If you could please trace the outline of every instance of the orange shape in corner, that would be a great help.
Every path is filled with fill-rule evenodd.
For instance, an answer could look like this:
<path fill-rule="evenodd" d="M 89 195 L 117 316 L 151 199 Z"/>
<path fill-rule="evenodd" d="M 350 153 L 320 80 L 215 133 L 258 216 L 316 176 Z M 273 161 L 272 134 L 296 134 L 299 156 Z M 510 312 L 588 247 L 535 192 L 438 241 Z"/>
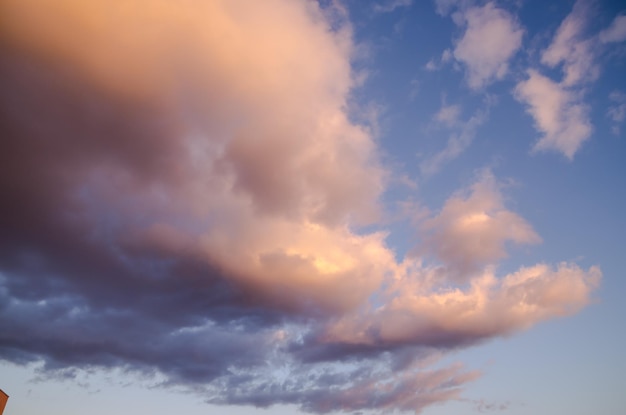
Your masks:
<path fill-rule="evenodd" d="M 0 415 L 2 415 L 4 411 L 5 407 L 9 397 L 1 388 L 0 391 Z"/>

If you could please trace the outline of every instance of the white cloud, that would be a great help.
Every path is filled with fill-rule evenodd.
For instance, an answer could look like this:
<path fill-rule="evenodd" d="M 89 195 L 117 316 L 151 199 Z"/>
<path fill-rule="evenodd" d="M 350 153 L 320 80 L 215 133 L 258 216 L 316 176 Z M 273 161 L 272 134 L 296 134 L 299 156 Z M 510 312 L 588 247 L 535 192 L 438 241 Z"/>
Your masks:
<path fill-rule="evenodd" d="M 599 33 L 599 40 L 603 43 L 620 42 L 626 40 L 626 15 L 619 15 L 615 17 L 615 18 L 609 28 L 605 29 Z"/>
<path fill-rule="evenodd" d="M 508 62 L 521 46 L 524 31 L 514 17 L 504 10 L 496 7 L 492 2 L 480 7 L 473 7 L 461 12 L 461 20 L 467 27 L 462 37 L 457 43 L 453 53 L 455 58 L 467 67 L 467 82 L 472 89 L 479 89 L 492 82 L 503 78 L 508 71 Z"/>
<path fill-rule="evenodd" d="M 584 141 L 588 139 L 593 131 L 588 112 L 589 108 L 582 102 L 580 95 L 563 87 L 559 84 L 533 70 L 528 70 L 528 79 L 518 83 L 514 92 L 516 99 L 527 104 L 527 112 L 534 118 L 536 128 L 543 133 L 543 137 L 535 144 L 534 150 L 557 150 L 571 160 Z"/>

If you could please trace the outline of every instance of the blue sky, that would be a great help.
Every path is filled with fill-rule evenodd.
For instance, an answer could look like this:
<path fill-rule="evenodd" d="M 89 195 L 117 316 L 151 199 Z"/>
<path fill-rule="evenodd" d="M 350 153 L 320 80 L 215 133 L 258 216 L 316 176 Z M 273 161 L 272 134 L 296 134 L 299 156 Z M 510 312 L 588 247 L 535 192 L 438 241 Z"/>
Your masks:
<path fill-rule="evenodd" d="M 626 404 L 623 389 L 625 335 L 620 322 L 626 311 L 623 301 L 626 192 L 626 6 L 616 1 L 460 0 L 294 1 L 147 1 L 8 0 L 0 5 L 0 164 L 0 386 L 10 397 L 5 414 L 154 413 L 269 415 L 387 413 L 617 414 Z"/>

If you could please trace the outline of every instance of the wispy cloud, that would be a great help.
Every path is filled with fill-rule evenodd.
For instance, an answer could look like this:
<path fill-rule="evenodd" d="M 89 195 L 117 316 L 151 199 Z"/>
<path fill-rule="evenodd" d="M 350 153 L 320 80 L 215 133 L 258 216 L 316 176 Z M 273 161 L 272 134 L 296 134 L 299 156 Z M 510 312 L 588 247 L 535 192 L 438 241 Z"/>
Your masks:
<path fill-rule="evenodd" d="M 386 0 L 381 2 L 374 4 L 374 12 L 379 13 L 389 13 L 394 11 L 397 9 L 402 8 L 409 7 L 413 4 L 413 0 Z"/>
<path fill-rule="evenodd" d="M 612 127 L 612 133 L 616 135 L 620 135 L 620 126 L 626 119 L 626 94 L 620 91 L 616 90 L 610 93 L 609 98 L 611 104 L 607 111 L 607 116 L 612 120 L 614 124 Z"/>
<path fill-rule="evenodd" d="M 426 70 L 430 71 L 434 71 L 438 69 L 438 67 L 436 62 L 434 59 L 430 59 L 426 64 L 424 67 Z"/>
<path fill-rule="evenodd" d="M 561 83 L 565 86 L 571 86 L 579 84 L 582 82 L 594 81 L 599 76 L 599 68 L 595 61 L 595 57 L 593 52 L 594 42 L 593 38 L 583 38 L 584 33 L 587 23 L 587 18 L 588 12 L 585 2 L 578 1 L 575 5 L 573 10 L 565 19 L 561 24 L 552 42 L 546 50 L 542 53 L 541 62 L 551 67 L 555 67 L 562 64 L 562 69 L 565 75 Z"/>
<path fill-rule="evenodd" d="M 437 13 L 443 16 L 445 16 L 449 14 L 452 10 L 460 4 L 463 3 L 463 0 L 436 0 L 434 1 L 435 5 L 435 8 Z"/>
<path fill-rule="evenodd" d="M 449 63 L 452 59 L 453 55 L 451 49 L 445 49 L 442 53 L 440 58 L 438 59 L 433 58 L 429 60 L 425 66 L 426 71 L 435 71 L 441 68 L 444 64 Z"/>
<path fill-rule="evenodd" d="M 626 40 L 626 15 L 619 15 L 615 17 L 612 23 L 607 29 L 603 30 L 599 33 L 599 38 L 600 42 L 604 43 L 621 42 Z"/>
<path fill-rule="evenodd" d="M 453 126 L 458 123 L 461 109 L 459 105 L 443 105 L 440 109 L 435 115 L 435 121 L 439 122 L 449 126 Z"/>
<path fill-rule="evenodd" d="M 452 131 L 447 141 L 444 149 L 429 157 L 420 163 L 420 170 L 423 175 L 428 176 L 435 174 L 441 169 L 443 165 L 455 159 L 459 156 L 470 146 L 476 135 L 479 127 L 485 123 L 488 118 L 488 109 L 478 109 L 468 120 L 460 120 L 461 108 L 459 105 L 443 105 L 439 111 L 435 114 L 434 120 L 448 129 Z"/>

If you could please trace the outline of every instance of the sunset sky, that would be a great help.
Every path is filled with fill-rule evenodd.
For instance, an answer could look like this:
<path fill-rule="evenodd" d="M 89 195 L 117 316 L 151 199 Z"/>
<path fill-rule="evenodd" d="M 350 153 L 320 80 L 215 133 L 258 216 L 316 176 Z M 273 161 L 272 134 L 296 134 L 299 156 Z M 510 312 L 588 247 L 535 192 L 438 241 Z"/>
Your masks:
<path fill-rule="evenodd" d="M 427 415 L 498 413 L 510 415 L 617 415 L 626 407 L 626 329 L 626 27 L 626 3 L 618 1 L 450 0 L 5 0 L 0 4 L 0 388 L 10 395 L 4 415 L 205 414 L 264 415 L 420 413 Z"/>

